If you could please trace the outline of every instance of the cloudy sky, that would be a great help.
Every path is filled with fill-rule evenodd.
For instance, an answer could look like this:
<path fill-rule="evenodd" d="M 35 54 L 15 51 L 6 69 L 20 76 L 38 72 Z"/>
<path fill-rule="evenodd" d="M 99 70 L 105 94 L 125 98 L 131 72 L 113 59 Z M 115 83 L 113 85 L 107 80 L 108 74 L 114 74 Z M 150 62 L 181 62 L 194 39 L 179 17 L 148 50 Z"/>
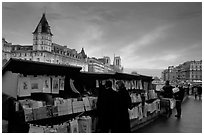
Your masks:
<path fill-rule="evenodd" d="M 32 32 L 34 31 L 42 16 L 42 13 L 46 11 L 46 17 L 53 33 L 53 42 L 60 44 L 79 51 L 84 47 L 85 51 L 89 57 L 98 57 L 109 56 L 113 61 L 114 54 L 121 57 L 123 66 L 126 72 L 135 71 L 147 75 L 155 75 L 160 76 L 161 70 L 166 68 L 171 65 L 176 66 L 190 60 L 202 60 L 202 3 L 175 3 L 171 2 L 160 3 L 156 2 L 152 3 L 142 3 L 138 2 L 126 3 L 122 2 L 104 3 L 94 2 L 96 3 L 57 3 L 51 2 L 53 3 L 2 3 L 2 36 L 5 37 L 8 42 L 15 44 L 21 44 L 32 45 Z"/>

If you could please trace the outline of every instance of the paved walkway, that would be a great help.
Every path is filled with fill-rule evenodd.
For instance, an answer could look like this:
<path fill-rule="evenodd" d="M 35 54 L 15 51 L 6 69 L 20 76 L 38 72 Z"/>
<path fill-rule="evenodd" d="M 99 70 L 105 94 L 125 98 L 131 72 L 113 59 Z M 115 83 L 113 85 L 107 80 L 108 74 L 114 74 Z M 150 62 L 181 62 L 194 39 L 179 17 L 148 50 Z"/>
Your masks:
<path fill-rule="evenodd" d="M 176 109 L 173 110 L 173 112 L 172 116 L 168 119 L 163 118 L 159 118 L 150 124 L 134 132 L 139 133 L 202 133 L 202 100 L 195 100 L 193 96 L 190 96 L 183 102 L 182 107 L 182 117 L 179 119 L 178 120 L 175 116 L 176 112 Z"/>

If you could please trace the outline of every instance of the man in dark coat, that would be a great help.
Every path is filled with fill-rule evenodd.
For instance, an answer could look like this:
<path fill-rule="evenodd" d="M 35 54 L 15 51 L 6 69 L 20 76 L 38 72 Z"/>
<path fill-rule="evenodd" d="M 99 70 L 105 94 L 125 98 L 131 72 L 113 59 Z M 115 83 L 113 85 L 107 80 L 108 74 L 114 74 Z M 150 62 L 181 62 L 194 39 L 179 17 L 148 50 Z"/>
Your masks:
<path fill-rule="evenodd" d="M 128 108 L 131 108 L 131 99 L 129 94 L 125 87 L 123 82 L 121 81 L 117 81 L 116 84 L 116 88 L 118 91 L 118 104 L 117 102 L 118 107 L 116 117 L 117 117 L 116 121 L 118 122 L 116 122 L 117 128 L 116 127 L 115 132 L 120 133 L 130 133 L 130 120 L 129 115 Z"/>
<path fill-rule="evenodd" d="M 172 92 L 173 87 L 170 85 L 168 80 L 167 80 L 164 87 L 163 88 L 164 92 L 163 90 L 163 97 L 166 98 L 173 98 L 173 90 Z M 171 116 L 172 112 L 172 108 L 171 110 L 170 105 L 168 109 L 167 107 L 167 112 L 169 112 L 169 116 Z"/>
<path fill-rule="evenodd" d="M 164 87 L 163 86 L 164 93 L 163 94 L 164 98 L 173 98 L 173 90 L 172 92 L 173 87 L 170 85 L 168 80 L 167 80 Z"/>
<path fill-rule="evenodd" d="M 97 106 L 98 124 L 98 132 L 106 133 L 111 132 L 115 132 L 113 131 L 115 124 L 115 118 L 117 102 L 117 92 L 112 89 L 112 82 L 110 81 L 106 81 L 105 87 L 102 86 L 99 90 L 99 94 L 97 102 Z"/>
<path fill-rule="evenodd" d="M 173 90 L 174 96 L 175 101 L 176 99 L 176 105 L 177 115 L 176 113 L 175 117 L 180 118 L 181 116 L 181 104 L 183 100 L 184 96 L 184 91 L 186 91 L 182 88 L 184 87 L 180 87 L 176 86 Z"/>

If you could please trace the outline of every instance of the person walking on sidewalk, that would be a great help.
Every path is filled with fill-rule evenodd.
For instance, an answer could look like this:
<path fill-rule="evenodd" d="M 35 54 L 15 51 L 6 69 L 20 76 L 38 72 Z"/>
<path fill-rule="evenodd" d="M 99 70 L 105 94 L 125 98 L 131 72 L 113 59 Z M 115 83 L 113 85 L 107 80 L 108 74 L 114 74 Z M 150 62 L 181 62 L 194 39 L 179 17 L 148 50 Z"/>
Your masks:
<path fill-rule="evenodd" d="M 177 84 L 175 88 L 173 88 L 174 98 L 176 101 L 176 105 L 177 115 L 176 113 L 175 117 L 180 118 L 181 116 L 181 104 L 183 100 L 184 96 L 184 91 L 183 87 L 178 87 L 178 86 Z"/>
<path fill-rule="evenodd" d="M 162 88 L 163 90 L 163 96 L 164 98 L 168 98 L 173 99 L 173 90 L 172 92 L 173 87 L 170 85 L 168 80 L 167 80 L 164 87 Z M 169 106 L 168 110 L 169 114 L 170 117 L 172 113 L 172 108 Z"/>
<path fill-rule="evenodd" d="M 198 87 L 196 86 L 195 85 L 193 90 L 195 99 L 196 101 L 198 94 Z"/>
<path fill-rule="evenodd" d="M 202 86 L 200 84 L 197 89 L 197 93 L 198 93 L 199 100 L 201 100 L 202 92 Z"/>

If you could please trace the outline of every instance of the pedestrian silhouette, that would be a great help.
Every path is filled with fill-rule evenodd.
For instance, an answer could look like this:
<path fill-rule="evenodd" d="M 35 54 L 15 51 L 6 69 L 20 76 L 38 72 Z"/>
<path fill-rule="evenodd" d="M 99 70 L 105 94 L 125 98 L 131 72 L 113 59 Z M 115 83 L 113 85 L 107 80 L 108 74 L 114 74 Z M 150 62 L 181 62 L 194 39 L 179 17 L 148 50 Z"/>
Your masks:
<path fill-rule="evenodd" d="M 173 88 L 174 98 L 176 101 L 176 105 L 177 115 L 176 113 L 175 117 L 180 118 L 181 116 L 181 104 L 183 100 L 184 96 L 184 90 L 182 86 L 180 87 L 179 88 L 177 84 L 175 88 Z"/>
<path fill-rule="evenodd" d="M 117 108 L 118 106 L 116 117 L 117 117 L 116 120 L 117 121 L 116 124 L 116 129 L 115 127 L 114 132 L 121 133 L 129 133 L 130 131 L 130 120 L 129 116 L 128 107 L 130 110 L 131 106 L 131 99 L 129 94 L 125 87 L 124 83 L 121 81 L 117 81 L 116 84 L 116 88 L 118 91 L 118 99 Z"/>
<path fill-rule="evenodd" d="M 98 123 L 97 128 L 98 126 L 98 130 L 97 132 L 105 133 L 114 132 L 116 120 L 117 102 L 118 93 L 112 89 L 112 83 L 109 79 L 107 82 L 106 80 L 105 86 L 100 86 L 99 91 L 99 93 L 97 103 L 97 107 Z"/>
<path fill-rule="evenodd" d="M 173 87 L 170 85 L 168 80 L 167 80 L 164 87 L 163 88 L 164 92 L 163 90 L 163 97 L 166 98 L 171 98 L 172 100 L 173 96 L 173 90 L 172 92 Z M 165 109 L 168 109 L 166 110 L 169 114 L 170 117 L 172 113 L 172 109 L 169 105 L 169 107 Z"/>

